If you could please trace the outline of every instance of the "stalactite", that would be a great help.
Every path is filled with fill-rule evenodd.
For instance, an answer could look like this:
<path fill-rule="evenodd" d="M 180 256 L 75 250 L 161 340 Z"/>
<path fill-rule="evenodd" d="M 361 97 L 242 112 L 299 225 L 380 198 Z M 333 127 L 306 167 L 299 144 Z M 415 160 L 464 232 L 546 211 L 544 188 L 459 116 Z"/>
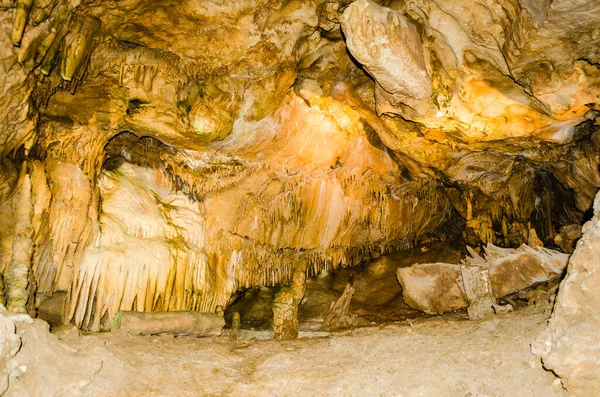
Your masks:
<path fill-rule="evenodd" d="M 71 81 L 81 69 L 87 67 L 86 62 L 90 54 L 92 49 L 91 45 L 93 36 L 98 27 L 98 22 L 93 18 L 90 17 L 86 18 L 80 18 L 74 21 L 74 25 L 65 38 L 64 50 L 62 56 L 61 75 L 64 80 Z"/>
<path fill-rule="evenodd" d="M 16 4 L 16 8 L 15 19 L 13 25 L 12 39 L 11 40 L 13 45 L 20 46 L 27 22 L 30 11 L 33 4 L 33 0 L 18 0 Z"/>

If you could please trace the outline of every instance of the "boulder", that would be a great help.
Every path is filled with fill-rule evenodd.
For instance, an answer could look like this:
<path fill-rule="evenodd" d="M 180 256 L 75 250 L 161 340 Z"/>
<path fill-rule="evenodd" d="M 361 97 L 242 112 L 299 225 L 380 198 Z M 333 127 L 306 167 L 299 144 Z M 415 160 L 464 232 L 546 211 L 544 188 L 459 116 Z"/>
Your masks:
<path fill-rule="evenodd" d="M 460 265 L 444 263 L 433 263 L 429 264 L 418 264 L 406 268 L 402 268 L 397 271 L 397 277 L 402 287 L 404 300 L 410 307 L 424 312 L 430 314 L 437 314 L 449 311 L 466 308 L 468 303 L 463 286 Z"/>
<path fill-rule="evenodd" d="M 532 247 L 524 245 L 516 249 L 502 248 L 489 244 L 485 248 L 485 259 L 471 250 L 471 257 L 463 260 L 462 264 L 435 263 L 427 264 L 416 264 L 407 268 L 402 268 L 397 271 L 397 278 L 403 289 L 403 297 L 407 304 L 411 307 L 429 314 L 440 314 L 447 311 L 467 308 L 470 302 L 465 291 L 463 273 L 473 273 L 468 270 L 486 271 L 491 287 L 493 298 L 500 298 L 532 286 L 558 277 L 563 273 L 568 261 L 568 255 L 541 247 Z M 461 265 L 464 270 L 461 274 Z"/>
<path fill-rule="evenodd" d="M 576 243 L 582 236 L 582 229 L 580 225 L 575 224 L 562 227 L 558 235 L 555 236 L 554 241 L 564 252 L 571 254 L 574 252 Z"/>
<path fill-rule="evenodd" d="M 541 247 L 533 247 L 522 245 L 516 249 L 507 249 L 488 244 L 485 249 L 485 259 L 489 268 L 489 275 L 492 287 L 492 293 L 497 299 L 540 283 L 548 281 L 562 275 L 567 265 L 569 255 Z"/>

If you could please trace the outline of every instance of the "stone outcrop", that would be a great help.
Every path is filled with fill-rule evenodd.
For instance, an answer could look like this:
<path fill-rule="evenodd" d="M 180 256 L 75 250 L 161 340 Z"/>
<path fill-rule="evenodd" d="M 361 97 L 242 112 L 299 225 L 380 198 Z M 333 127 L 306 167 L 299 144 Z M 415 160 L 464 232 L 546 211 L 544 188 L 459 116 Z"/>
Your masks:
<path fill-rule="evenodd" d="M 465 294 L 460 271 L 460 265 L 454 265 L 443 263 L 433 263 L 431 264 L 421 264 L 406 268 L 402 268 L 397 271 L 397 278 L 402 287 L 403 297 L 406 303 L 411 307 L 429 314 L 436 314 L 465 308 L 469 305 Z"/>
<path fill-rule="evenodd" d="M 595 216 L 583 226 L 583 236 L 577 244 L 575 251 L 570 259 L 566 277 L 561 283 L 552 315 L 547 328 L 532 347 L 532 351 L 542 358 L 545 367 L 559 376 L 565 388 L 575 396 L 590 396 L 600 394 L 600 296 L 598 292 L 600 288 L 600 194 L 596 196 L 594 207 Z"/>
<path fill-rule="evenodd" d="M 394 105 L 401 103 L 417 110 L 429 106 L 432 93 L 432 85 L 431 78 L 425 64 L 423 45 L 415 24 L 399 12 L 379 5 L 369 0 L 358 0 L 348 7 L 342 16 L 341 20 L 342 28 L 347 38 L 347 45 L 349 50 L 357 60 L 374 78 L 381 90 L 380 95 L 387 96 Z"/>
<path fill-rule="evenodd" d="M 448 311 L 467 308 L 472 303 L 484 295 L 471 290 L 473 286 L 472 278 L 478 277 L 476 273 L 485 272 L 483 280 L 489 280 L 491 299 L 500 298 L 540 283 L 560 277 L 567 265 L 568 255 L 540 247 L 534 248 L 524 245 L 516 249 L 505 249 L 490 244 L 485 247 L 485 259 L 470 249 L 471 257 L 463 260 L 461 264 L 436 263 L 430 264 L 416 264 L 410 267 L 397 269 L 397 278 L 403 289 L 402 293 L 405 301 L 410 307 L 431 314 L 438 314 Z M 468 295 L 465 289 L 465 273 L 469 276 Z M 495 302 L 490 301 L 490 305 L 494 306 Z"/>

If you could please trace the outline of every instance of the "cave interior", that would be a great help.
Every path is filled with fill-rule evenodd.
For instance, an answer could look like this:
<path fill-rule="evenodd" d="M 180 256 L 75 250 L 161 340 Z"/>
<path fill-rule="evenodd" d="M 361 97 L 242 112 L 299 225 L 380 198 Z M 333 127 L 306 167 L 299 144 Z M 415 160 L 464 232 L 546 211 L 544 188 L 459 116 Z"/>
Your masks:
<path fill-rule="evenodd" d="M 12 396 L 128 395 L 475 395 L 600 396 L 600 194 L 600 32 L 600 3 L 596 0 L 304 0 L 154 0 L 0 0 L 0 216 L 0 393 Z"/>

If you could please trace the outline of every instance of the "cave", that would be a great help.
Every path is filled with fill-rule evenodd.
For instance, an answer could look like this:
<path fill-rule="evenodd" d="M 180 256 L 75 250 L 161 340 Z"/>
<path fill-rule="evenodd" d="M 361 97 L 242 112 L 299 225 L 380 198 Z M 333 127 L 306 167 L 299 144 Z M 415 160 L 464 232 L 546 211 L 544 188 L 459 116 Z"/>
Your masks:
<path fill-rule="evenodd" d="M 223 0 L 139 1 L 0 0 L 0 248 L 0 395 L 13 396 L 586 396 L 600 395 L 600 1 L 594 0 Z"/>

